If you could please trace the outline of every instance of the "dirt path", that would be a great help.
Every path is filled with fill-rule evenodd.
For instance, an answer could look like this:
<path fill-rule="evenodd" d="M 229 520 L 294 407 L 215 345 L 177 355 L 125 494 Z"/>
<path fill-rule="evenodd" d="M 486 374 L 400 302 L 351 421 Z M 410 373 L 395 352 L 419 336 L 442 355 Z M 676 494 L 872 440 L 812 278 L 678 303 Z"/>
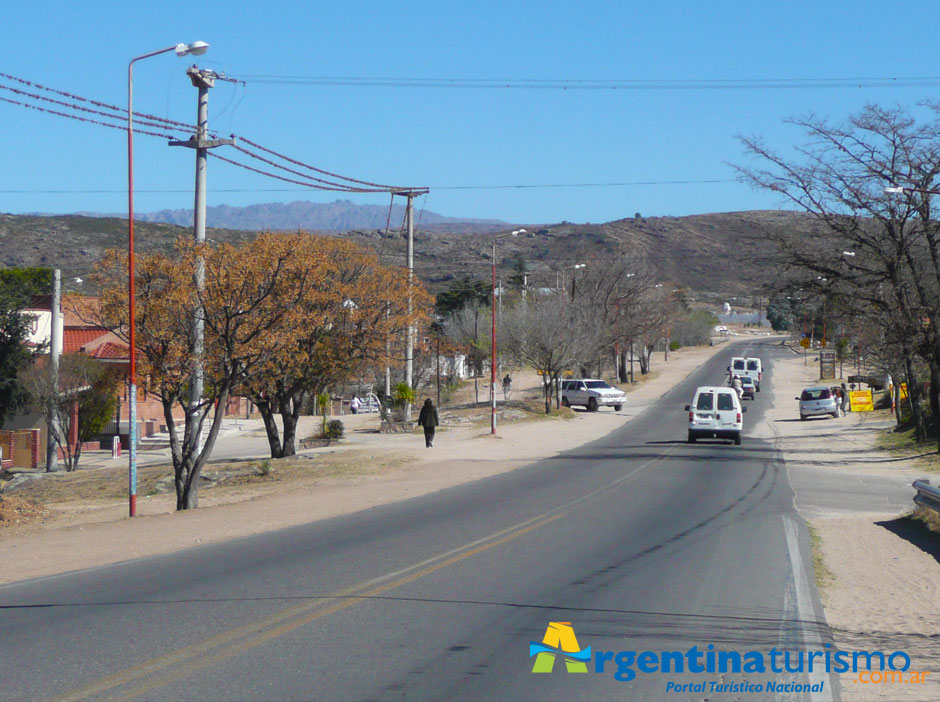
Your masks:
<path fill-rule="evenodd" d="M 201 493 L 199 510 L 176 512 L 173 495 L 139 497 L 137 519 L 126 518 L 126 500 L 74 502 L 48 505 L 56 518 L 0 530 L 0 582 L 10 582 L 180 550 L 331 517 L 424 494 L 510 470 L 601 438 L 631 419 L 724 346 L 685 348 L 671 354 L 668 363 L 654 359 L 655 381 L 639 384 L 629 391 L 627 405 L 620 414 L 608 409 L 593 413 L 577 411 L 571 419 L 550 419 L 501 424 L 496 437 L 490 436 L 488 425 L 444 427 L 431 449 L 425 449 L 422 435 L 386 435 L 369 432 L 378 421 L 376 414 L 343 417 L 350 439 L 340 447 L 305 452 L 317 459 L 325 454 L 333 467 L 329 476 L 230 488 L 220 487 Z M 262 432 L 247 432 L 246 436 L 229 439 L 245 443 L 245 455 L 264 454 L 266 443 Z M 513 394 L 539 393 L 538 378 L 533 374 L 515 373 Z M 481 417 L 489 418 L 488 408 L 480 408 Z"/>

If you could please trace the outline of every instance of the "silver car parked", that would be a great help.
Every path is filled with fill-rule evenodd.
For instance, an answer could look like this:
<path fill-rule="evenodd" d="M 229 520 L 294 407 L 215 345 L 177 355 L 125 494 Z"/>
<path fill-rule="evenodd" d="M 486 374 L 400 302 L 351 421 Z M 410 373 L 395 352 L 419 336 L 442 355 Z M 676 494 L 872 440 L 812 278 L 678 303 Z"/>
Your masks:
<path fill-rule="evenodd" d="M 800 419 L 805 420 L 811 416 L 829 415 L 835 418 L 839 417 L 839 405 L 830 388 L 825 386 L 815 386 L 803 389 L 800 397 L 795 398 L 799 403 Z"/>

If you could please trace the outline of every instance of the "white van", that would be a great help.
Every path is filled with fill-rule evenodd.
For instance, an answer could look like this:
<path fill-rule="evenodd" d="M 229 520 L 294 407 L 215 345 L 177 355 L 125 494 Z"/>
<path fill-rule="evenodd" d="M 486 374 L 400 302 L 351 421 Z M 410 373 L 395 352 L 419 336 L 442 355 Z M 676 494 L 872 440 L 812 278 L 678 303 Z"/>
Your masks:
<path fill-rule="evenodd" d="M 757 392 L 760 392 L 760 388 L 762 375 L 762 366 L 761 359 L 749 357 L 745 359 L 745 370 L 744 374 L 752 378 Z"/>
<path fill-rule="evenodd" d="M 740 445 L 743 425 L 742 415 L 746 411 L 734 390 L 725 386 L 703 386 L 697 388 L 691 404 L 684 407 L 689 412 L 688 423 L 688 443 L 695 443 L 698 438 L 723 438 L 733 440 L 736 445 Z"/>

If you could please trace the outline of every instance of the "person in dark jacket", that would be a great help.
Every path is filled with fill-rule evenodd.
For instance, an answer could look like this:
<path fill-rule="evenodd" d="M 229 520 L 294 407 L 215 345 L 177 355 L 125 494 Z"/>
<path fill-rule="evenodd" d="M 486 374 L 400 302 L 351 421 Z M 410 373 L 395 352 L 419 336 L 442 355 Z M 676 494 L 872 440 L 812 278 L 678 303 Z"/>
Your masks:
<path fill-rule="evenodd" d="M 423 427 L 426 443 L 426 447 L 432 447 L 436 429 L 436 427 L 439 423 L 439 419 L 437 410 L 434 406 L 431 399 L 427 398 L 424 403 L 420 412 L 418 420 L 418 424 Z"/>
<path fill-rule="evenodd" d="M 843 381 L 841 384 L 841 394 L 840 411 L 844 417 L 847 411 L 851 411 L 850 404 L 850 399 L 846 385 Z"/>

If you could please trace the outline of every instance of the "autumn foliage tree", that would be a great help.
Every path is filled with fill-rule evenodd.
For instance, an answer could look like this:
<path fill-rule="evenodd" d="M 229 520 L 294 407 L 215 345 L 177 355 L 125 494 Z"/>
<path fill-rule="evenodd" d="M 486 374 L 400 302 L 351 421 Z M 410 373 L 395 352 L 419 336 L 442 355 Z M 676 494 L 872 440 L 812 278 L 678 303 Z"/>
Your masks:
<path fill-rule="evenodd" d="M 349 241 L 321 236 L 302 236 L 294 258 L 289 265 L 308 282 L 293 312 L 304 321 L 290 343 L 280 344 L 276 353 L 271 354 L 260 371 L 244 384 L 244 391 L 258 407 L 264 421 L 272 458 L 294 455 L 297 425 L 305 397 L 314 396 L 343 383 L 367 364 L 390 362 L 386 357 L 389 339 L 403 334 L 410 322 L 416 325 L 426 318 L 431 299 L 417 281 L 411 288 L 413 314 L 408 313 L 409 284 L 406 270 L 382 265 L 376 255 Z M 284 434 L 279 432 L 275 417 L 279 413 Z"/>
<path fill-rule="evenodd" d="M 160 398 L 169 432 L 178 510 L 198 507 L 199 476 L 214 447 L 228 399 L 236 387 L 248 383 L 268 369 L 271 362 L 288 347 L 293 347 L 307 322 L 302 305 L 312 281 L 309 268 L 296 263 L 303 254 L 306 236 L 265 234 L 244 245 L 198 245 L 180 238 L 172 255 L 158 253 L 138 256 L 135 268 L 136 300 L 136 342 L 140 377 L 149 377 L 149 391 Z M 95 281 L 102 295 L 98 321 L 126 340 L 128 331 L 127 267 L 124 253 L 111 251 L 96 270 Z M 201 361 L 205 389 L 201 398 L 192 398 L 189 385 Z M 204 320 L 204 352 L 200 353 L 193 322 L 201 307 Z M 194 282 L 194 274 L 201 261 L 205 266 L 205 284 L 201 290 Z M 182 432 L 174 423 L 173 408 L 181 409 L 184 418 Z M 207 420 L 210 428 L 204 442 L 200 440 Z"/>

